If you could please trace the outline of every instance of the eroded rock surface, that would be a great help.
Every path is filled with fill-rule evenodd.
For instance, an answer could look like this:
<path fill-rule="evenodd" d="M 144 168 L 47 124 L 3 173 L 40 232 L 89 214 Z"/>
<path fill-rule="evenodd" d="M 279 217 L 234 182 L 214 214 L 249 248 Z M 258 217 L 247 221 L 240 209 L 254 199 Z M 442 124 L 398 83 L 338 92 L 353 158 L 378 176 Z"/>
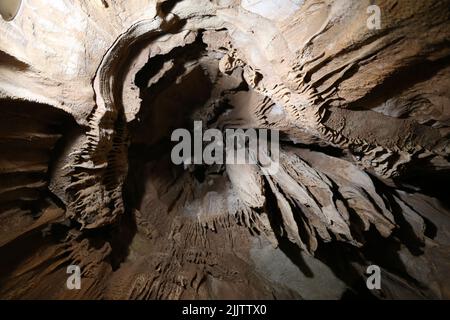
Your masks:
<path fill-rule="evenodd" d="M 381 12 L 381 29 L 367 28 L 369 0 L 292 0 L 74 1 L 27 0 L 0 6 L 0 175 L 0 298 L 100 299 L 334 299 L 359 297 L 394 298 L 450 298 L 450 283 L 447 276 L 450 259 L 450 213 L 448 207 L 450 108 L 450 1 L 376 0 Z M 280 168 L 274 175 L 263 164 L 174 165 L 171 160 L 171 134 L 177 127 L 192 130 L 194 121 L 201 121 L 204 129 L 263 128 L 280 132 Z M 382 289 L 371 291 L 366 288 L 366 267 L 375 264 L 382 268 Z M 78 265 L 82 272 L 81 290 L 66 289 L 67 265 Z"/>

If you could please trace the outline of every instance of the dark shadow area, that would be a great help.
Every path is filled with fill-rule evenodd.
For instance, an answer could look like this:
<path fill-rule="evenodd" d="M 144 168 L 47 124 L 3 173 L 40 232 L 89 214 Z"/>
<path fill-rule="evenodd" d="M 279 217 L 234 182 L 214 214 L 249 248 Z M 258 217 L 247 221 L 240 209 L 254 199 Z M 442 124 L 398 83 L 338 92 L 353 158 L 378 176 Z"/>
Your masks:
<path fill-rule="evenodd" d="M 400 188 L 410 192 L 419 192 L 438 199 L 447 209 L 450 209 L 450 198 L 448 195 L 450 187 L 450 170 L 437 170 L 430 165 L 427 159 L 417 159 L 417 161 L 407 167 L 401 178 L 395 178 L 394 181 Z M 415 187 L 412 191 L 410 187 Z"/>

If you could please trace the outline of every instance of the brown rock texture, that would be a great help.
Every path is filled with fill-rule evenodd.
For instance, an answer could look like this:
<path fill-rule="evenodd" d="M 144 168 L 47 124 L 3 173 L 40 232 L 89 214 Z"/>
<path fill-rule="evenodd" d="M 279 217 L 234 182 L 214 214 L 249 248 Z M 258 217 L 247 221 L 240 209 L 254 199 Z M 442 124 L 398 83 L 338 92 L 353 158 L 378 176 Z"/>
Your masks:
<path fill-rule="evenodd" d="M 387 299 L 450 299 L 450 215 L 448 195 L 450 171 L 450 0 L 209 0 L 85 0 L 7 0 L 0 3 L 0 299 L 340 299 L 361 297 Z M 171 133 L 179 127 L 192 130 L 194 121 L 200 121 L 204 129 L 269 129 L 280 133 L 279 171 L 270 175 L 263 163 L 173 165 Z M 382 289 L 370 290 L 366 287 L 367 266 L 380 266 Z M 69 290 L 66 285 L 69 264 L 81 267 L 81 289 Z M 372 6 L 380 8 L 380 28 L 369 27 Z"/>

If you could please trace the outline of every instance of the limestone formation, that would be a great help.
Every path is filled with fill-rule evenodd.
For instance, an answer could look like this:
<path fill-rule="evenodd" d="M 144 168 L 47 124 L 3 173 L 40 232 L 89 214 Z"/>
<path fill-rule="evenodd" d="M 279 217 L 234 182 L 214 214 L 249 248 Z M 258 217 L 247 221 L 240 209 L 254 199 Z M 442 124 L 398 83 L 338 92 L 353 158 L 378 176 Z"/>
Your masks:
<path fill-rule="evenodd" d="M 450 299 L 450 214 L 448 196 L 450 164 L 450 0 L 178 0 L 7 0 L 0 3 L 0 297 L 8 299 L 304 299 L 379 298 Z M 263 163 L 175 165 L 171 160 L 171 134 L 177 127 L 192 130 L 194 121 L 200 121 L 205 129 L 270 129 L 280 133 L 279 171 L 271 174 Z M 367 267 L 375 264 L 382 269 L 382 289 L 370 290 L 366 287 Z M 81 267 L 81 288 L 73 291 L 66 287 L 68 265 Z M 373 7 L 379 8 L 380 24 L 372 28 Z M 257 154 L 270 160 L 269 151 Z"/>

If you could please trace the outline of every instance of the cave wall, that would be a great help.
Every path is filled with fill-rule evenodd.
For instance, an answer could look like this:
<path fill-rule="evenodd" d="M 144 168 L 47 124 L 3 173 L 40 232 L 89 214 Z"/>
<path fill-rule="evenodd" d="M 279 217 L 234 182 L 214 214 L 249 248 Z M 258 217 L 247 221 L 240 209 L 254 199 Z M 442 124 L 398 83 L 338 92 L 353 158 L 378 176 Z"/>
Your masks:
<path fill-rule="evenodd" d="M 0 19 L 0 229 L 0 298 L 103 299 L 263 299 L 416 298 L 449 298 L 448 268 L 450 236 L 447 191 L 449 174 L 450 2 L 446 0 L 422 1 L 404 0 L 362 1 L 356 0 L 254 1 L 216 0 L 51 1 L 23 0 L 15 16 L 5 9 L 9 18 Z M 280 169 L 271 175 L 262 164 L 175 165 L 171 162 L 171 132 L 180 127 L 192 130 L 193 120 L 201 121 L 204 128 L 262 128 L 280 131 Z M 371 291 L 365 287 L 367 266 L 374 264 L 382 267 L 383 289 Z M 73 264 L 82 267 L 81 290 L 66 289 L 66 266 Z M 381 9 L 381 28 L 368 28 L 369 6 L 375 4 Z"/>

